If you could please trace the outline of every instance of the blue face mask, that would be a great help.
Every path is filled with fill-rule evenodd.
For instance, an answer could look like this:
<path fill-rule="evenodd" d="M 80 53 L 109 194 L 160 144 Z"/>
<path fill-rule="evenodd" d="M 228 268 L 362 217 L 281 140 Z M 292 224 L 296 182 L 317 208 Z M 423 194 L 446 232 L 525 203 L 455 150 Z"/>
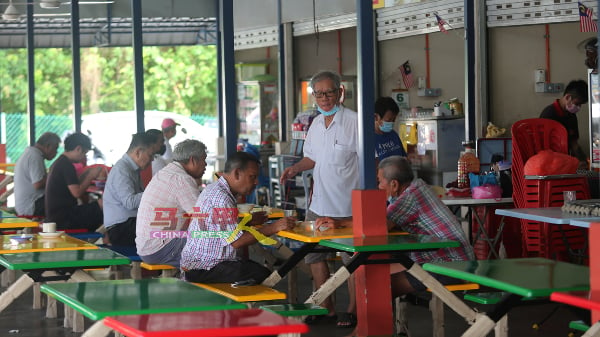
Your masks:
<path fill-rule="evenodd" d="M 396 195 L 396 197 L 392 196 L 389 196 L 387 201 L 388 203 L 388 205 L 390 205 L 394 203 L 398 198 Z"/>
<path fill-rule="evenodd" d="M 337 104 L 333 109 L 329 111 L 325 111 L 319 107 L 318 106 L 318 111 L 325 116 L 330 116 L 334 114 L 339 111 L 339 107 Z"/>
<path fill-rule="evenodd" d="M 379 126 L 379 128 L 382 132 L 387 133 L 391 132 L 393 129 L 394 122 L 388 122 L 384 121 L 382 125 Z"/>

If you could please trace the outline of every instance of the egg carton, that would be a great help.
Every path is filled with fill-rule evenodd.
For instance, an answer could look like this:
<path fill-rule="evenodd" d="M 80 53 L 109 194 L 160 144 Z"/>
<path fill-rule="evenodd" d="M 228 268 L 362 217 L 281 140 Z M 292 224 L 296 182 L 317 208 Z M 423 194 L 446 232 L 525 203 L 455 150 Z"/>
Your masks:
<path fill-rule="evenodd" d="M 565 203 L 561 208 L 562 211 L 568 213 L 581 215 L 588 216 L 600 216 L 600 199 L 593 199 L 589 200 L 578 200 Z"/>

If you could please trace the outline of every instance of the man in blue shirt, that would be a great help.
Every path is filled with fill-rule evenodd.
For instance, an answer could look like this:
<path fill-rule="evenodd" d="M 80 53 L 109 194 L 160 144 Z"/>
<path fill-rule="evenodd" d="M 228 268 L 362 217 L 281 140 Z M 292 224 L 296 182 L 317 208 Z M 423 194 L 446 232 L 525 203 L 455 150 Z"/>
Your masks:
<path fill-rule="evenodd" d="M 398 155 L 406 157 L 406 153 L 404 149 L 398 134 L 393 129 L 394 124 L 399 112 L 399 108 L 395 101 L 390 97 L 380 97 L 375 103 L 375 154 L 377 163 L 386 158 L 393 155 Z"/>
<path fill-rule="evenodd" d="M 154 143 L 154 139 L 144 132 L 133 135 L 128 151 L 113 167 L 108 176 L 103 196 L 104 206 L 104 224 L 107 229 L 107 233 L 111 244 L 117 246 L 135 246 L 136 218 L 138 209 L 142 196 L 143 189 L 141 181 L 140 172 L 151 164 L 155 152 Z"/>

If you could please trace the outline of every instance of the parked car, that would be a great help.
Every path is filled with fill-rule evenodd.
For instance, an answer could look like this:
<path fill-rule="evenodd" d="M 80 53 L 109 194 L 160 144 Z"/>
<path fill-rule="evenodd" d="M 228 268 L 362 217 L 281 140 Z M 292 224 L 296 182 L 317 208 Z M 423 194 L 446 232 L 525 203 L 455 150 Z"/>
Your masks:
<path fill-rule="evenodd" d="M 116 111 L 114 112 L 105 112 L 82 116 L 82 132 L 89 135 L 96 150 L 89 154 L 96 158 L 89 158 L 89 161 L 103 160 L 106 165 L 112 166 L 126 152 L 131 140 L 131 135 L 137 131 L 135 111 Z M 201 124 L 187 117 L 172 112 L 156 111 L 146 111 L 144 121 L 146 129 L 156 128 L 160 130 L 162 119 L 171 118 L 178 124 L 176 136 L 169 141 L 173 147 L 179 142 L 186 139 L 196 139 L 204 143 L 207 147 L 208 152 L 206 172 L 204 178 L 211 179 L 213 173 L 214 164 L 217 148 L 218 126 L 214 123 L 206 123 L 211 126 Z"/>

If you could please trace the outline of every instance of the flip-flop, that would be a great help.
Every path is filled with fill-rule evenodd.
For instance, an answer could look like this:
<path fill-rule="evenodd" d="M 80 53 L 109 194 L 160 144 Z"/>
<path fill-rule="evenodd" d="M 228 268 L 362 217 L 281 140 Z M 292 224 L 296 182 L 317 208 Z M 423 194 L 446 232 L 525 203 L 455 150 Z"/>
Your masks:
<path fill-rule="evenodd" d="M 335 315 L 309 315 L 304 319 L 304 323 L 311 325 L 322 324 L 329 323 L 337 321 L 337 316 Z"/>
<path fill-rule="evenodd" d="M 357 319 L 355 314 L 354 313 L 344 312 L 345 313 L 340 313 L 339 318 L 337 321 L 337 325 L 336 323 L 337 328 L 353 328 L 355 327 L 357 323 Z"/>

